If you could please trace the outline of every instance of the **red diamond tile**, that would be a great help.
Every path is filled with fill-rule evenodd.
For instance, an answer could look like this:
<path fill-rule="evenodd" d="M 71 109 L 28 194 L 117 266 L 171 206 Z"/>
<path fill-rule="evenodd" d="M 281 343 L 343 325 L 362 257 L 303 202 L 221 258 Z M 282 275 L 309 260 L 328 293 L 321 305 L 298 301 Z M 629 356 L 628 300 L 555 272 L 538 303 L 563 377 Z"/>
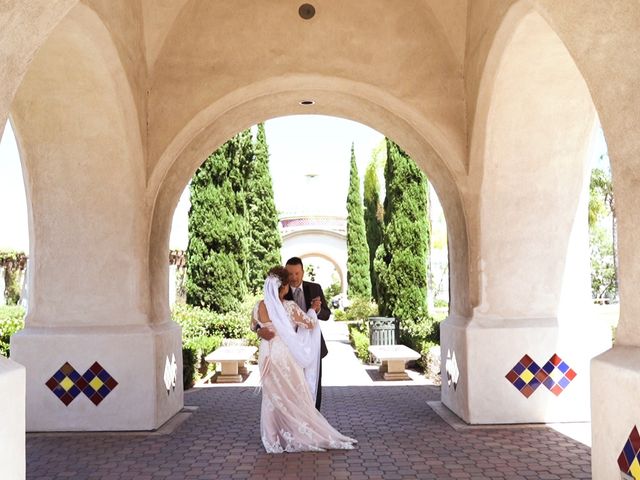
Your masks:
<path fill-rule="evenodd" d="M 520 390 L 523 395 L 528 398 L 532 395 L 535 390 L 534 388 L 527 384 Z"/>
<path fill-rule="evenodd" d="M 630 435 L 629 439 L 633 448 L 636 453 L 640 451 L 640 435 L 636 426 L 635 425 Z"/>
<path fill-rule="evenodd" d="M 547 379 L 548 375 L 544 370 L 540 369 L 535 375 L 536 379 L 542 383 Z"/>
<path fill-rule="evenodd" d="M 622 452 L 619 456 L 617 462 L 621 471 L 625 473 L 627 473 L 629 469 L 629 465 L 624 454 L 624 452 Z"/>
<path fill-rule="evenodd" d="M 533 361 L 528 355 L 524 355 L 520 361 L 520 363 L 525 367 L 529 367 L 533 362 Z"/>
<path fill-rule="evenodd" d="M 518 378 L 518 376 L 515 371 L 511 370 L 506 376 L 507 380 L 512 383 Z"/>
<path fill-rule="evenodd" d="M 562 359 L 556 354 L 554 354 L 550 359 L 549 361 L 555 366 L 557 367 L 562 361 Z"/>
<path fill-rule="evenodd" d="M 89 370 L 96 375 L 102 370 L 103 370 L 102 366 L 97 362 L 95 362 L 90 368 Z"/>
<path fill-rule="evenodd" d="M 49 379 L 45 384 L 49 389 L 53 391 L 58 385 L 58 383 L 53 377 Z"/>

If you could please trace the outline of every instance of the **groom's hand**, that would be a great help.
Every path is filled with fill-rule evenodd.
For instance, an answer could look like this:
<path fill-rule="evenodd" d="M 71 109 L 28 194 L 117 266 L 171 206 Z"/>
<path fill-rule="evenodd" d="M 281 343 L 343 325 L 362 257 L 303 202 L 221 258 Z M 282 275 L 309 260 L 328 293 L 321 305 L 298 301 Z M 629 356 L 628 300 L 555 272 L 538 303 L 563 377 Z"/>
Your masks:
<path fill-rule="evenodd" d="M 321 298 L 322 297 L 318 296 L 311 300 L 311 308 L 317 313 L 319 313 L 321 308 Z"/>
<path fill-rule="evenodd" d="M 257 329 L 256 333 L 260 338 L 268 341 L 272 339 L 275 335 L 275 333 L 272 329 L 264 327 Z"/>

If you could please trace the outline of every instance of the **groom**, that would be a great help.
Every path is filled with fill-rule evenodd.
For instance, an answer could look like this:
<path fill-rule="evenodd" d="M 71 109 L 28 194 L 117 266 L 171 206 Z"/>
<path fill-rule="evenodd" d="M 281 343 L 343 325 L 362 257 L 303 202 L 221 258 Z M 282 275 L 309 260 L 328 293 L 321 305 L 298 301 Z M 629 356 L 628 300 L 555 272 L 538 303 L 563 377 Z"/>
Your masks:
<path fill-rule="evenodd" d="M 303 264 L 301 259 L 297 257 L 293 257 L 286 261 L 285 266 L 289 274 L 290 289 L 285 299 L 295 301 L 305 313 L 309 308 L 313 308 L 316 312 L 318 319 L 323 320 L 328 320 L 331 313 L 328 307 L 322 288 L 319 284 L 311 282 L 303 281 L 304 273 Z M 320 410 L 321 402 L 321 389 L 322 359 L 329 353 L 324 339 L 321 332 L 320 341 L 321 341 L 320 352 L 320 357 L 316 403 L 316 409 Z"/>

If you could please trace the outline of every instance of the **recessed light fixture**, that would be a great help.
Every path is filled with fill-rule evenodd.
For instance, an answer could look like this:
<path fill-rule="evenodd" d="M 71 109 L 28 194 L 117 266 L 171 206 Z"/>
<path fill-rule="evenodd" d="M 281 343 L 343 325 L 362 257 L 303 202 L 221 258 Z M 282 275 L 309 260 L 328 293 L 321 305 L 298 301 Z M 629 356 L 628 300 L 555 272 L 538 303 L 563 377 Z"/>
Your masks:
<path fill-rule="evenodd" d="M 315 8 L 312 4 L 304 3 L 306 4 L 302 4 L 299 8 L 299 13 L 300 17 L 306 20 L 308 20 L 315 16 Z"/>
<path fill-rule="evenodd" d="M 299 102 L 300 105 L 307 106 L 314 105 L 315 103 L 315 101 L 311 100 L 303 100 Z"/>

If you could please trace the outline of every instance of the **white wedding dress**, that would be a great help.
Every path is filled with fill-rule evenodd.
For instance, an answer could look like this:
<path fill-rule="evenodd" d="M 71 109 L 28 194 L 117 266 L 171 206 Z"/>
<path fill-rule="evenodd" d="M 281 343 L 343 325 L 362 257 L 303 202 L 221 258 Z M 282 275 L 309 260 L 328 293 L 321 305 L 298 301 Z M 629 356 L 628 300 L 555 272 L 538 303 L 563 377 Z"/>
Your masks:
<path fill-rule="evenodd" d="M 261 438 L 267 453 L 297 452 L 304 451 L 323 451 L 327 449 L 353 449 L 357 441 L 342 434 L 332 427 L 320 412 L 315 408 L 315 404 L 302 368 L 296 362 L 284 342 L 278 336 L 276 331 L 276 336 L 260 349 L 259 364 L 262 386 L 261 427 Z M 284 301 L 284 307 L 294 327 L 303 328 L 320 328 L 316 320 L 307 315 L 292 301 Z M 258 315 L 259 301 L 253 311 L 252 323 L 259 322 L 263 328 L 274 328 L 270 323 L 260 322 Z"/>

